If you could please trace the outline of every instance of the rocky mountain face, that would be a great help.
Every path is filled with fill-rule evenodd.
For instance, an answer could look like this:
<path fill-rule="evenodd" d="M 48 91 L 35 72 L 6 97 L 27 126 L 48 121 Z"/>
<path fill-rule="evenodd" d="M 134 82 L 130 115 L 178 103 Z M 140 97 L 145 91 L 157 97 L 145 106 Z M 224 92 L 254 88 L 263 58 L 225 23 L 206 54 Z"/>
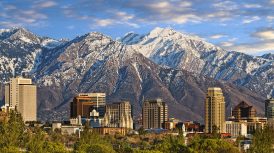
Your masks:
<path fill-rule="evenodd" d="M 196 72 L 203 71 L 200 65 L 209 65 L 208 61 L 201 60 L 211 58 L 217 60 L 214 56 L 226 54 L 227 52 L 217 47 L 208 43 L 198 45 L 191 41 L 203 41 L 197 38 L 188 36 L 184 38 L 178 34 L 176 40 L 170 35 L 166 35 L 163 39 L 159 31 L 158 27 L 148 35 L 155 35 L 155 38 L 148 40 L 147 36 L 141 36 L 134 34 L 129 34 L 119 42 L 112 39 L 100 33 L 89 33 L 85 35 L 66 42 L 62 42 L 48 38 L 39 37 L 23 29 L 17 29 L 16 33 L 21 30 L 22 34 L 18 33 L 17 42 L 9 40 L 13 34 L 12 30 L 1 30 L 0 52 L 7 52 L 6 58 L 11 57 L 18 61 L 20 59 L 22 63 L 18 63 L 18 67 L 23 67 L 16 69 L 16 65 L 11 65 L 9 69 L 2 70 L 0 76 L 8 76 L 12 75 L 14 67 L 15 74 L 22 74 L 22 72 L 27 72 L 39 86 L 38 91 L 38 100 L 39 118 L 43 120 L 55 120 L 68 119 L 69 115 L 69 103 L 76 94 L 80 92 L 106 92 L 108 102 L 113 102 L 123 100 L 130 100 L 134 108 L 134 116 L 140 115 L 142 103 L 143 99 L 148 99 L 161 98 L 168 103 L 170 115 L 185 120 L 194 120 L 203 121 L 203 117 L 205 93 L 208 87 L 213 86 L 218 86 L 222 88 L 225 96 L 228 115 L 231 107 L 244 100 L 252 104 L 256 107 L 258 112 L 263 112 L 263 102 L 265 98 L 261 92 L 255 92 L 238 83 L 226 81 Z M 11 46 L 18 44 L 18 46 L 14 46 L 14 50 L 9 49 L 5 50 L 2 44 L 5 40 Z M 30 47 L 22 51 L 21 56 L 12 55 L 19 52 L 20 42 L 24 48 Z M 187 50 L 183 50 L 181 46 L 190 48 L 196 45 L 196 50 L 191 53 Z M 265 64 L 272 61 L 268 59 L 258 58 L 258 64 L 261 62 Z M 160 48 L 156 57 L 156 46 L 162 44 L 161 48 L 167 50 L 163 54 Z M 248 61 L 253 59 L 254 57 L 239 53 L 241 56 L 249 57 Z M 44 45 L 45 40 L 52 42 L 51 45 Z M 273 72 L 273 63 L 268 69 Z M 206 56 L 208 58 L 201 58 L 200 54 Z M 0 67 L 4 67 L 5 63 L 0 63 Z M 182 39 L 180 43 L 173 43 Z M 34 55 L 29 59 L 27 55 Z M 241 62 L 236 57 L 235 61 Z M 188 42 L 193 43 L 190 47 Z M 173 63 L 168 62 L 174 59 Z M 261 70 L 263 74 L 266 70 Z M 159 43 L 152 44 L 154 41 Z M 0 60 L 4 59 L 1 55 Z M 28 39 L 32 41 L 23 41 Z M 231 54 L 235 52 L 228 52 Z"/>
<path fill-rule="evenodd" d="M 14 28 L 12 29 L 0 29 L 0 70 L 1 82 L 6 82 L 12 76 L 23 75 L 21 74 L 32 72 L 37 64 L 39 64 L 39 55 L 43 50 L 47 50 L 50 48 L 54 48 L 62 43 L 53 39 L 44 37 L 40 37 L 30 32 L 23 28 Z"/>
<path fill-rule="evenodd" d="M 172 68 L 181 69 L 213 78 L 219 80 L 229 81 L 239 86 L 243 86 L 262 95 L 270 97 L 270 96 L 274 96 L 274 70 L 273 72 L 274 67 L 273 54 L 267 54 L 260 57 L 256 57 L 238 52 L 230 51 L 226 51 L 209 43 L 206 42 L 200 38 L 181 33 L 169 28 L 156 28 L 146 35 L 140 35 L 133 33 L 126 34 L 120 41 L 126 44 L 134 46 L 138 51 L 156 63 L 162 65 Z"/>
<path fill-rule="evenodd" d="M 265 54 L 260 57 L 270 60 L 274 60 L 274 54 L 270 53 L 266 54 Z"/>

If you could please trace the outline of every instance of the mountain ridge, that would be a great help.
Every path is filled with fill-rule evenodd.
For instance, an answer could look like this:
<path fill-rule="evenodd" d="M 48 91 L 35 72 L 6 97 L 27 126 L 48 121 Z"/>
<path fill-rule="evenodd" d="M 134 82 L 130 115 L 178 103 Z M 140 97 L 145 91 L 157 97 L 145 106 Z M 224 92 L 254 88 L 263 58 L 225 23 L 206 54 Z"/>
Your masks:
<path fill-rule="evenodd" d="M 173 63 L 174 67 L 160 63 L 153 58 L 146 57 L 140 51 L 141 45 L 128 45 L 123 42 L 114 40 L 110 37 L 98 32 L 92 32 L 69 41 L 63 42 L 53 48 L 44 47 L 40 44 L 36 45 L 20 40 L 20 44 L 28 48 L 28 50 L 23 50 L 28 53 L 23 56 L 14 56 L 16 60 L 22 60 L 16 66 L 14 70 L 16 75 L 21 75 L 23 70 L 28 66 L 27 72 L 34 80 L 37 83 L 39 92 L 38 101 L 39 118 L 43 120 L 59 120 L 68 119 L 69 102 L 72 100 L 73 96 L 80 92 L 106 92 L 108 96 L 108 102 L 118 101 L 122 99 L 129 99 L 134 108 L 136 117 L 140 113 L 143 97 L 150 99 L 161 97 L 167 102 L 170 108 L 172 116 L 185 120 L 189 119 L 194 120 L 202 121 L 203 115 L 203 108 L 197 106 L 203 105 L 206 89 L 211 86 L 219 86 L 223 88 L 227 101 L 227 108 L 234 106 L 241 100 L 245 100 L 253 104 L 261 113 L 265 94 L 251 90 L 244 86 L 245 82 L 236 83 L 222 79 L 217 79 L 196 71 L 189 71 L 189 65 L 185 65 L 185 68 L 177 67 L 182 60 L 177 59 L 177 65 Z M 200 58 L 205 59 L 213 59 L 212 62 L 219 66 L 214 59 L 209 57 L 220 54 L 205 47 L 203 50 L 195 49 L 195 53 L 188 55 L 189 60 L 192 54 L 198 62 Z M 273 71 L 273 65 L 266 63 L 272 60 L 263 59 L 265 62 L 264 68 L 253 73 L 259 76 L 269 70 L 265 77 L 270 77 L 270 82 Z M 0 73 L 0 76 L 10 77 L 13 74 L 7 72 L 11 71 L 11 68 L 5 68 L 3 63 L 0 62 L 0 68 L 3 67 L 0 72 L 6 72 L 4 75 Z M 242 56 L 247 58 L 247 60 L 253 60 L 253 56 L 246 56 L 241 53 L 231 53 L 226 55 L 231 56 L 237 59 Z M 265 83 L 258 77 L 251 74 L 249 79 L 259 86 Z M 189 44 L 184 46 L 201 48 L 207 45 Z M 168 31 L 164 36 L 172 45 Z M 167 48 L 167 53 L 178 48 Z M 10 55 L 16 53 L 16 51 L 9 51 Z M 173 56 L 174 58 L 186 56 L 183 54 L 180 56 Z M 200 63 L 210 64 L 207 60 Z M 146 45 L 153 42 L 148 39 Z M 208 54 L 199 54 L 204 50 Z M 21 48 L 18 44 L 14 49 Z M 3 46 L 0 45 L 1 51 L 3 52 Z M 182 48 L 178 42 L 177 47 Z M 274 87 L 270 83 L 269 88 Z M 210 46 L 215 49 L 219 47 Z M 8 60 L 9 56 L 4 56 Z M 30 53 L 31 58 L 27 57 Z M 181 116 L 182 113 L 187 116 Z M 10 44 L 14 43 L 11 40 Z M 197 65 L 196 68 L 201 68 Z M 151 52 L 156 51 L 152 49 Z"/>

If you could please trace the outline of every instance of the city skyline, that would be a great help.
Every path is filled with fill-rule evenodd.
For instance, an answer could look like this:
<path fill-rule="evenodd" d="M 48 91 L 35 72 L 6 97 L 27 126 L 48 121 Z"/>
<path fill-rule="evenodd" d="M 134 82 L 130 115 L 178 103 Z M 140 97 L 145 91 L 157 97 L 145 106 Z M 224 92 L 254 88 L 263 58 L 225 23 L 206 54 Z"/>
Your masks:
<path fill-rule="evenodd" d="M 38 1 L 34 2 L 28 1 L 19 1 L 15 0 L 9 1 L 3 0 L 0 5 L 4 9 L 0 14 L 0 28 L 24 27 L 42 36 L 47 36 L 58 39 L 65 37 L 71 39 L 92 31 L 97 31 L 111 36 L 114 38 L 121 37 L 126 33 L 132 31 L 142 34 L 145 34 L 156 27 L 170 27 L 176 30 L 190 34 L 197 35 L 205 40 L 229 50 L 234 50 L 251 54 L 256 55 L 274 51 L 273 37 L 274 33 L 273 25 L 274 19 L 273 12 L 274 0 L 250 1 L 218 1 L 179 1 L 175 0 L 169 1 L 156 1 L 144 2 L 146 1 L 137 2 L 133 0 L 129 1 L 88 1 L 84 0 L 78 1 Z"/>
<path fill-rule="evenodd" d="M 221 153 L 225 152 L 242 153 L 246 152 L 255 153 L 274 152 L 274 4 L 273 0 L 126 0 L 0 0 L 0 64 L 1 90 L 0 111 L 0 153 L 12 152 L 61 153 L 77 152 L 128 153 L 163 153 L 170 152 Z"/>

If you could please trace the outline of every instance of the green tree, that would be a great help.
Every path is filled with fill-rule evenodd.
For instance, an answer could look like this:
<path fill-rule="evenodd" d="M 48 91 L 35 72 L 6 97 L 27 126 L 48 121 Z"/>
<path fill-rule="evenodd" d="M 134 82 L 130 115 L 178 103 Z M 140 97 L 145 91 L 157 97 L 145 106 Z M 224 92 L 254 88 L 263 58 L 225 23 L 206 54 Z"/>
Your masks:
<path fill-rule="evenodd" d="M 81 153 L 113 153 L 115 152 L 112 145 L 107 141 L 101 137 L 101 136 L 96 133 L 92 132 L 87 128 L 85 128 L 83 132 L 81 134 L 81 138 L 76 143 L 74 147 L 74 152 Z"/>
<path fill-rule="evenodd" d="M 42 153 L 44 152 L 43 147 L 45 140 L 45 134 L 39 127 L 35 127 L 34 131 L 32 132 L 30 137 L 30 141 L 28 142 L 26 147 L 28 152 L 33 153 Z"/>
<path fill-rule="evenodd" d="M 224 140 L 220 139 L 195 139 L 197 140 L 193 140 L 189 146 L 191 148 L 195 151 L 201 153 L 239 153 L 239 152 L 238 148 L 229 143 Z"/>
<path fill-rule="evenodd" d="M 168 136 L 167 136 L 160 142 L 154 146 L 154 150 L 158 150 L 162 152 L 169 153 L 182 153 L 180 152 L 186 153 L 190 153 L 194 152 L 194 150 L 186 146 L 185 144 L 183 135 L 176 136 L 172 136 L 170 135 Z"/>
<path fill-rule="evenodd" d="M 26 133 L 24 132 L 25 130 L 25 126 L 23 121 L 21 115 L 14 111 L 11 111 L 9 114 L 9 118 L 8 122 L 4 122 L 0 123 L 0 148 L 9 148 L 14 146 L 15 147 L 22 147 L 25 145 L 25 141 Z"/>
<path fill-rule="evenodd" d="M 12 146 L 8 147 L 0 148 L 0 152 L 3 153 L 20 153 L 19 148 L 17 147 Z"/>
<path fill-rule="evenodd" d="M 142 135 L 146 135 L 147 134 L 147 130 L 146 132 L 145 129 L 142 127 L 141 126 L 138 130 L 139 135 L 141 136 Z"/>
<path fill-rule="evenodd" d="M 144 150 L 134 149 L 134 153 L 163 153 L 163 152 L 156 150 Z"/>
<path fill-rule="evenodd" d="M 64 145 L 58 142 L 55 142 L 45 141 L 43 145 L 43 151 L 49 153 L 66 153 L 68 152 L 64 146 Z"/>
<path fill-rule="evenodd" d="M 213 124 L 212 130 L 212 134 L 211 132 L 212 138 L 217 139 L 221 138 L 220 129 L 218 126 L 214 125 Z"/>
<path fill-rule="evenodd" d="M 274 132 L 273 128 L 267 126 L 262 129 L 258 128 L 257 128 L 253 136 L 251 148 L 250 148 L 249 152 L 254 153 L 268 153 L 273 152 L 274 136 Z"/>
<path fill-rule="evenodd" d="M 112 142 L 113 147 L 116 152 L 121 153 L 133 153 L 133 150 L 130 145 L 126 140 L 116 140 Z"/>

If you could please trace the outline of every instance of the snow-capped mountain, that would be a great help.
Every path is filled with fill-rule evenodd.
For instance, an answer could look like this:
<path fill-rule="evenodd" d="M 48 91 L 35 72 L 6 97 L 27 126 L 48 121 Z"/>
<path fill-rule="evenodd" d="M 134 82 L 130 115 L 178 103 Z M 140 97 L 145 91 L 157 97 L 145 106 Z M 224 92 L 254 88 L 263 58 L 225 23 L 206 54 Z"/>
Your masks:
<path fill-rule="evenodd" d="M 43 99 L 40 100 L 40 108 L 46 112 L 51 112 L 53 118 L 61 117 L 59 113 L 63 112 L 64 116 L 68 116 L 68 104 L 72 99 L 73 96 L 80 92 L 106 92 L 108 96 L 108 101 L 113 102 L 126 99 L 131 101 L 134 108 L 135 116 L 141 113 L 142 98 L 149 99 L 161 97 L 169 104 L 171 115 L 183 119 L 193 119 L 202 121 L 203 111 L 203 107 L 197 107 L 204 103 L 205 92 L 208 86 L 222 86 L 227 96 L 228 106 L 237 104 L 241 99 L 245 99 L 250 102 L 255 104 L 260 111 L 262 104 L 258 101 L 262 100 L 259 95 L 254 95 L 248 90 L 244 88 L 239 89 L 234 85 L 222 83 L 200 75 L 196 76 L 186 71 L 164 68 L 145 57 L 132 46 L 125 45 L 117 41 L 112 40 L 111 38 L 100 33 L 90 33 L 77 38 L 71 41 L 64 46 L 47 52 L 42 56 L 41 63 L 37 68 L 36 79 L 42 90 Z M 233 93 L 241 92 L 246 96 L 236 95 Z M 181 115 L 186 113 L 186 117 Z M 39 116 L 42 118 L 45 116 Z"/>
<path fill-rule="evenodd" d="M 146 35 L 140 35 L 132 33 L 126 34 L 120 41 L 126 44 L 133 46 L 142 54 L 158 64 L 178 69 L 182 69 L 219 80 L 223 80 L 232 82 L 237 85 L 246 87 L 253 91 L 258 92 L 266 96 L 274 96 L 274 62 L 271 54 L 260 57 L 256 57 L 242 53 L 233 51 L 226 51 L 219 47 L 213 45 L 196 36 L 193 36 L 178 32 L 169 28 L 156 28 Z"/>
<path fill-rule="evenodd" d="M 274 54 L 270 53 L 268 53 L 263 55 L 260 57 L 270 60 L 274 60 Z"/>
<path fill-rule="evenodd" d="M 2 79 L 1 82 L 5 82 L 12 76 L 22 75 L 25 73 L 27 74 L 33 70 L 38 59 L 39 59 L 39 54 L 44 50 L 48 50 L 49 46 L 55 48 L 62 43 L 53 39 L 40 37 L 34 34 L 23 28 L 13 28 L 11 29 L 0 29 L 0 75 Z M 54 46 L 52 42 L 56 42 Z"/>
<path fill-rule="evenodd" d="M 202 121 L 203 115 L 203 106 L 206 89 L 211 86 L 217 86 L 222 87 L 226 98 L 226 105 L 228 110 L 242 100 L 252 103 L 256 107 L 258 112 L 262 111 L 265 96 L 259 92 L 255 93 L 247 88 L 240 86 L 242 82 L 235 84 L 213 78 L 209 75 L 204 75 L 204 73 L 196 73 L 205 71 L 206 64 L 210 68 L 218 69 L 222 67 L 220 58 L 227 54 L 225 50 L 208 43 L 197 37 L 179 33 L 173 30 L 156 28 L 149 34 L 144 36 L 140 36 L 136 34 L 130 33 L 120 41 L 113 40 L 109 37 L 97 32 L 90 33 L 76 38 L 70 41 L 59 41 L 49 38 L 36 36 L 25 29 L 21 29 L 0 30 L 0 48 L 1 52 L 0 62 L 4 61 L 5 57 L 8 63 L 0 63 L 0 67 L 5 67 L 0 72 L 0 76 L 11 77 L 14 69 L 15 75 L 20 75 L 24 72 L 28 73 L 38 85 L 38 100 L 39 118 L 44 120 L 53 119 L 67 119 L 69 112 L 69 103 L 76 94 L 80 92 L 107 92 L 108 102 L 113 102 L 121 100 L 130 100 L 134 108 L 134 115 L 140 114 L 143 99 L 163 98 L 167 102 L 172 116 L 187 120 L 197 120 Z M 258 68 L 262 69 L 257 71 L 258 75 L 266 78 L 265 73 L 269 74 L 273 73 L 273 65 L 267 65 L 271 60 L 263 58 L 258 58 Z M 252 61 L 254 57 L 235 52 L 227 52 L 232 56 L 236 56 L 234 61 L 243 62 L 245 57 L 247 61 Z M 257 86 L 261 86 L 261 80 L 256 76 L 251 73 L 250 80 Z M 214 59 L 210 64 L 206 59 Z M 264 67 L 262 67 L 260 62 L 264 63 Z M 241 60 L 236 60 L 239 55 Z M 9 62 L 13 60 L 21 62 Z M 10 64 L 10 68 L 4 66 Z M 2 82 L 7 81 L 3 78 Z M 154 48 L 158 48 L 157 52 Z M 223 63 L 223 67 L 227 66 Z M 237 72 L 241 74 L 244 72 Z"/>

